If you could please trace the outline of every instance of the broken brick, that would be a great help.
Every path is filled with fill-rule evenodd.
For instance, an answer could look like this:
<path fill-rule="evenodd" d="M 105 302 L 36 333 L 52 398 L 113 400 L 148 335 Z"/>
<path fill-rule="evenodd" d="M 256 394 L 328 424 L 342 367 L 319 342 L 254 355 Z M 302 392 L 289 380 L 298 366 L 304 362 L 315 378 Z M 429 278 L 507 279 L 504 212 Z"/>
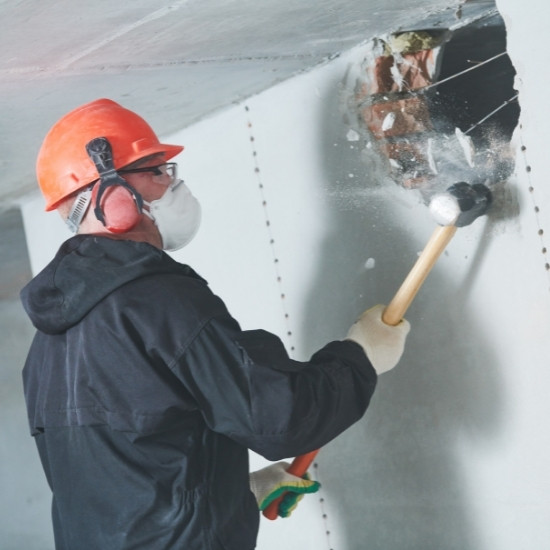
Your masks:
<path fill-rule="evenodd" d="M 377 139 L 388 137 L 404 135 L 424 132 L 432 128 L 428 107 L 423 97 L 412 97 L 390 101 L 375 103 L 365 106 L 361 111 L 362 118 L 369 129 Z"/>

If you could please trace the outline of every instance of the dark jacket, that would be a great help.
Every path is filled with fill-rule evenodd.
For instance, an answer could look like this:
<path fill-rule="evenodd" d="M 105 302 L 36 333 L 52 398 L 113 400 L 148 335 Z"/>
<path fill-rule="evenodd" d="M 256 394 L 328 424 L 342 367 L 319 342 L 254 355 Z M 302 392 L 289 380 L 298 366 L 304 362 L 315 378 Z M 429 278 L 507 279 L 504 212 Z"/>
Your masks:
<path fill-rule="evenodd" d="M 65 242 L 54 259 L 21 293 L 23 304 L 37 330 L 23 373 L 24 385 L 30 425 L 53 496 L 53 517 L 56 548 L 65 550 L 174 549 L 191 550 L 254 549 L 260 515 L 248 483 L 248 448 L 273 461 L 320 448 L 364 415 L 377 378 L 361 347 L 351 342 L 331 342 L 306 362 L 291 361 L 278 337 L 261 330 L 243 332 L 222 303 L 195 272 L 149 244 L 91 236 L 77 236 Z"/>

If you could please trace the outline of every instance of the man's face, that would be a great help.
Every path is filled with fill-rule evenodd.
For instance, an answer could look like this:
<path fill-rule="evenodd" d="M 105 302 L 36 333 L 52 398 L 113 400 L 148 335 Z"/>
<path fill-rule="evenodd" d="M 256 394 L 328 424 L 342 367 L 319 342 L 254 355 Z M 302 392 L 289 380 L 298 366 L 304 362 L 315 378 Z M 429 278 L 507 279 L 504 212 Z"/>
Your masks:
<path fill-rule="evenodd" d="M 166 191 L 168 187 L 173 181 L 170 171 L 165 165 L 164 160 L 164 156 L 161 154 L 146 160 L 142 163 L 135 164 L 133 168 L 119 170 L 120 175 L 142 196 L 144 200 L 150 202 L 160 198 Z M 130 172 L 134 167 L 141 171 L 138 172 Z M 145 170 L 151 166 L 151 171 Z"/>
<path fill-rule="evenodd" d="M 144 201 L 151 202 L 162 197 L 172 182 L 173 177 L 165 164 L 164 155 L 160 154 L 141 162 L 134 163 L 131 167 L 119 170 L 119 174 L 140 194 Z M 146 241 L 162 250 L 162 238 L 158 228 L 154 222 L 146 215 L 142 215 L 140 222 L 136 230 L 147 235 Z M 150 166 L 151 170 L 147 170 Z"/>

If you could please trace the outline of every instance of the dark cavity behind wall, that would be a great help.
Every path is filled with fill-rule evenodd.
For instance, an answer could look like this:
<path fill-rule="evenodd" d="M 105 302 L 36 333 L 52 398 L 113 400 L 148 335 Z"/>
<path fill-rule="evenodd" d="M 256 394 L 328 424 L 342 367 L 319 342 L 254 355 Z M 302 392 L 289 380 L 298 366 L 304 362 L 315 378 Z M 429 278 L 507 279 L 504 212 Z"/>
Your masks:
<path fill-rule="evenodd" d="M 430 95 L 431 112 L 440 115 L 433 118 L 434 129 L 446 133 L 453 132 L 456 126 L 465 133 L 472 129 L 469 134 L 477 148 L 489 147 L 496 134 L 503 141 L 509 142 L 519 119 L 520 108 L 517 101 L 511 101 L 482 124 L 476 126 L 484 117 L 510 100 L 515 94 L 513 87 L 516 72 L 509 57 L 504 55 L 475 70 L 470 71 L 437 86 L 436 93 Z M 506 33 L 503 21 L 498 13 L 491 17 L 455 30 L 443 49 L 439 73 L 437 80 L 441 81 L 458 74 L 482 62 L 506 51 Z"/>

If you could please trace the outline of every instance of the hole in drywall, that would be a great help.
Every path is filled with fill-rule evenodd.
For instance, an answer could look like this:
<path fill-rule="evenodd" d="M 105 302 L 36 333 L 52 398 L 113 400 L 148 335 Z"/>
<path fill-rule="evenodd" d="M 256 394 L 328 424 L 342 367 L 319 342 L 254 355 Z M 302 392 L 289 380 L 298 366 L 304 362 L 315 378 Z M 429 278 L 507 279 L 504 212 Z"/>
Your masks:
<path fill-rule="evenodd" d="M 373 40 L 356 79 L 353 97 L 353 108 L 370 148 L 374 148 L 385 162 L 388 175 L 397 183 L 406 188 L 418 189 L 426 198 L 455 181 L 492 184 L 506 179 L 513 170 L 514 160 L 510 145 L 512 134 L 518 122 L 520 109 L 514 85 L 515 70 L 506 52 L 506 34 L 504 22 L 492 2 L 477 3 L 464 4 L 461 22 L 445 25 L 441 23 L 397 32 Z"/>

